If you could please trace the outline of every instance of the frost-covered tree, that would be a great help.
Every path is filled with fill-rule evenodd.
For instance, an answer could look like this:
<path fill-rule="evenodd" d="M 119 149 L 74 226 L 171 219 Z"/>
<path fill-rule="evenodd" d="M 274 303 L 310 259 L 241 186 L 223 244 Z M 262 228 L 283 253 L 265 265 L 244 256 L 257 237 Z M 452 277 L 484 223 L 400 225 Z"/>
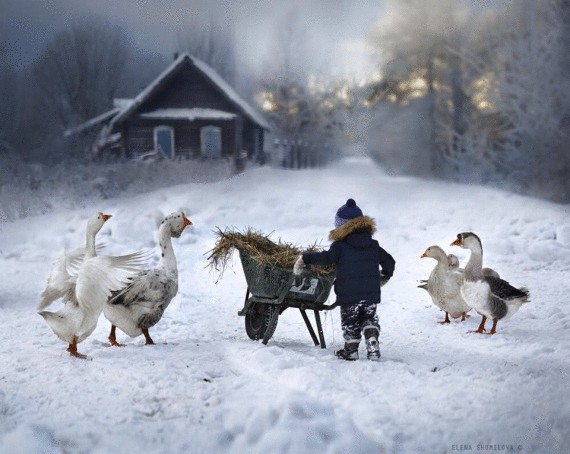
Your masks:
<path fill-rule="evenodd" d="M 564 133 L 563 121 L 568 112 L 570 101 L 569 87 L 562 83 L 565 79 L 563 63 L 564 53 L 562 42 L 564 29 L 560 14 L 560 4 L 553 2 L 534 2 L 526 0 L 520 7 L 519 15 L 503 41 L 504 68 L 498 72 L 499 109 L 512 126 L 506 137 L 509 156 L 522 181 L 529 182 L 537 192 L 544 192 L 562 165 L 568 169 L 569 158 Z M 566 181 L 570 175 L 565 174 Z"/>
<path fill-rule="evenodd" d="M 524 0 L 506 8 L 482 8 L 460 9 L 460 2 L 445 1 L 434 3 L 412 0 L 386 3 L 388 14 L 379 22 L 372 36 L 383 56 L 383 78 L 373 89 L 371 101 L 391 101 L 379 104 L 374 113 L 378 127 L 374 131 L 374 121 L 370 125 L 372 140 L 382 144 L 375 152 L 380 160 L 395 162 L 400 159 L 404 171 L 421 172 L 408 166 L 410 162 L 424 162 L 415 148 L 431 153 L 430 161 L 433 174 L 462 181 L 503 182 L 514 183 L 518 189 L 560 200 L 570 200 L 570 155 L 567 144 L 570 139 L 569 89 L 570 2 L 564 0 L 534 1 Z M 413 91 L 417 80 L 424 82 L 421 90 Z M 404 128 L 398 123 L 397 118 L 406 119 Z"/>
<path fill-rule="evenodd" d="M 162 56 L 139 49 L 120 27 L 95 19 L 87 19 L 76 23 L 52 37 L 29 71 L 19 75 L 26 87 L 23 99 L 28 101 L 24 122 L 27 133 L 22 135 L 28 144 L 17 147 L 18 149 L 37 148 L 36 158 L 51 161 L 60 159 L 85 158 L 84 148 L 92 139 L 75 136 L 72 143 L 63 138 L 63 132 L 111 109 L 115 98 L 135 97 L 164 67 L 164 60 Z"/>
<path fill-rule="evenodd" d="M 271 60 L 266 63 L 266 70 L 259 80 L 260 89 L 256 96 L 256 100 L 273 127 L 276 151 L 281 155 L 281 163 L 284 167 L 295 168 L 323 165 L 336 154 L 338 136 L 342 129 L 339 119 L 339 107 L 334 95 L 334 88 L 328 86 L 318 74 L 318 70 L 306 64 L 311 59 L 307 54 L 307 43 L 310 38 L 309 30 L 302 24 L 298 9 L 292 8 L 284 17 L 281 25 L 277 27 L 273 42 L 274 51 L 271 55 Z"/>
<path fill-rule="evenodd" d="M 537 2 L 524 0 L 495 19 L 485 34 L 486 48 L 483 52 L 484 59 L 466 55 L 465 59 L 476 69 L 489 87 L 487 118 L 495 118 L 492 130 L 472 129 L 470 134 L 465 136 L 486 145 L 486 162 L 481 162 L 481 154 L 473 146 L 465 159 L 464 164 L 478 155 L 481 172 L 494 172 L 502 178 L 514 184 L 521 190 L 559 200 L 570 200 L 570 155 L 568 151 L 570 102 L 569 79 L 565 65 L 568 58 L 568 25 L 563 18 L 568 17 L 568 2 L 560 1 Z M 472 119 L 472 126 L 485 119 L 485 111 Z M 493 140 L 489 141 L 489 130 L 494 134 Z"/>
<path fill-rule="evenodd" d="M 419 147 L 423 154 L 428 154 L 431 173 L 443 174 L 442 150 L 437 139 L 439 122 L 451 122 L 458 128 L 465 128 L 464 108 L 467 103 L 462 87 L 462 65 L 454 50 L 462 45 L 462 29 L 466 22 L 466 11 L 454 0 L 446 0 L 435 2 L 426 2 L 422 0 L 387 0 L 384 14 L 369 35 L 369 42 L 377 48 L 382 58 L 380 64 L 383 77 L 373 88 L 371 99 L 378 101 L 387 100 L 398 106 L 398 115 L 404 111 L 412 134 L 400 136 L 405 140 L 401 142 L 403 157 L 406 162 L 405 152 L 415 154 Z M 408 139 L 421 130 L 421 143 L 411 143 Z M 398 136 L 390 139 L 392 147 L 400 147 Z M 380 155 L 386 152 L 394 156 L 392 150 L 377 150 Z M 423 100 L 410 102 L 418 97 Z"/>

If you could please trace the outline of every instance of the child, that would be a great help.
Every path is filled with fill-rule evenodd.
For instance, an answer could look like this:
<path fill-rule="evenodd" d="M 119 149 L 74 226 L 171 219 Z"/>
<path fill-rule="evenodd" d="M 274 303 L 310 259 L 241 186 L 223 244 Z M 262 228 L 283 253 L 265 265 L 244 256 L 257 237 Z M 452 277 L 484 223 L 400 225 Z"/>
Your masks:
<path fill-rule="evenodd" d="M 395 261 L 391 255 L 384 250 L 372 236 L 376 230 L 374 219 L 364 215 L 353 199 L 348 199 L 346 203 L 338 209 L 335 219 L 335 229 L 330 232 L 329 239 L 333 242 L 327 251 L 301 254 L 294 267 L 294 274 L 300 275 L 305 265 L 336 265 L 335 291 L 341 312 L 341 322 L 345 343 L 344 348 L 335 353 L 338 358 L 349 360 L 358 360 L 358 350 L 362 331 L 365 337 L 368 359 L 378 361 L 380 357 L 378 339 L 380 328 L 375 306 L 380 302 L 380 286 L 392 276 L 395 266 Z M 379 264 L 383 270 L 380 274 Z"/>

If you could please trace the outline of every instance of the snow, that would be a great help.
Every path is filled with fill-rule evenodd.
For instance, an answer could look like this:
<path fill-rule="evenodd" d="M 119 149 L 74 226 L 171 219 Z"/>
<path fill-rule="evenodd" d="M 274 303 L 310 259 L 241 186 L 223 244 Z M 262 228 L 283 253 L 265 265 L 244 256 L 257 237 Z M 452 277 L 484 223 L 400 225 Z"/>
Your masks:
<path fill-rule="evenodd" d="M 475 186 L 443 183 L 389 176 L 365 158 L 349 158 L 325 170 L 289 171 L 256 167 L 228 181 L 176 186 L 133 197 L 102 201 L 98 204 L 0 224 L 0 317 L 0 453 L 214 452 L 246 453 L 342 453 L 492 451 L 555 453 L 568 451 L 570 436 L 570 402 L 567 398 L 570 342 L 570 314 L 567 277 L 570 270 L 569 207 Z M 298 245 L 325 244 L 336 211 L 350 196 L 378 224 L 377 240 L 397 259 L 395 277 L 385 286 L 378 310 L 381 326 L 381 362 L 368 362 L 361 344 L 359 362 L 338 361 L 332 353 L 343 345 L 338 308 L 322 315 L 327 349 L 315 348 L 297 310 L 285 310 L 268 345 L 249 340 L 237 311 L 244 305 L 245 281 L 237 255 L 221 280 L 206 267 L 206 254 L 215 243 L 215 227 L 254 228 Z M 128 343 L 124 349 L 108 346 L 109 323 L 102 317 L 94 334 L 78 346 L 91 360 L 73 359 L 36 311 L 51 263 L 64 248 L 82 245 L 86 220 L 96 209 L 113 215 L 99 235 L 107 253 L 121 254 L 155 245 L 160 218 L 182 208 L 194 224 L 173 242 L 180 269 L 180 290 L 157 326 L 150 330 L 157 345 L 145 346 L 143 336 L 132 339 L 118 331 L 118 341 Z M 463 267 L 469 252 L 449 245 L 461 231 L 475 231 L 484 242 L 484 265 L 494 268 L 513 285 L 529 287 L 532 299 L 510 320 L 498 324 L 498 334 L 491 336 L 468 333 L 479 325 L 480 317 L 473 313 L 465 322 L 435 323 L 444 316 L 416 284 L 427 277 L 436 262 L 419 258 L 427 246 L 437 244 L 458 256 Z"/>
<path fill-rule="evenodd" d="M 227 120 L 235 118 L 237 116 L 233 113 L 207 108 L 168 108 L 164 109 L 158 109 L 154 111 L 146 112 L 141 114 L 140 117 L 150 119 L 180 119 L 192 121 L 196 119 L 214 119 Z"/>
<path fill-rule="evenodd" d="M 204 62 L 194 57 L 192 57 L 186 54 L 200 70 L 216 84 L 226 95 L 229 98 L 238 106 L 254 121 L 265 129 L 270 129 L 269 125 L 265 119 L 253 108 L 211 67 Z"/>

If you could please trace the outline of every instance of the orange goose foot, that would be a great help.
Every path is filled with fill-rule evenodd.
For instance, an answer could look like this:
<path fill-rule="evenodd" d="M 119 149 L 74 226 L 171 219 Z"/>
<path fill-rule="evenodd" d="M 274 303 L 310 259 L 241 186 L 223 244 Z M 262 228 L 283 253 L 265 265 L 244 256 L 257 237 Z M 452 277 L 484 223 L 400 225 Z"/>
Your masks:
<path fill-rule="evenodd" d="M 148 331 L 149 330 L 144 328 L 142 329 L 143 335 L 144 335 L 146 340 L 145 345 L 153 345 L 155 344 Z"/>
<path fill-rule="evenodd" d="M 485 325 L 487 318 L 486 316 L 482 316 L 482 319 L 480 324 L 477 330 L 470 332 L 479 333 L 484 333 L 486 332 Z"/>
<path fill-rule="evenodd" d="M 75 336 L 72 341 L 69 345 L 67 349 L 71 356 L 81 359 L 87 359 L 87 355 L 82 354 L 77 351 L 77 337 Z"/>
<path fill-rule="evenodd" d="M 122 344 L 116 341 L 116 326 L 114 325 L 112 325 L 109 337 L 108 336 L 109 343 L 110 341 L 111 346 L 121 347 L 125 347 L 126 345 L 127 344 Z"/>
<path fill-rule="evenodd" d="M 489 333 L 487 334 L 492 335 L 496 333 L 496 327 L 498 320 L 499 319 L 493 319 L 493 324 L 491 329 Z"/>

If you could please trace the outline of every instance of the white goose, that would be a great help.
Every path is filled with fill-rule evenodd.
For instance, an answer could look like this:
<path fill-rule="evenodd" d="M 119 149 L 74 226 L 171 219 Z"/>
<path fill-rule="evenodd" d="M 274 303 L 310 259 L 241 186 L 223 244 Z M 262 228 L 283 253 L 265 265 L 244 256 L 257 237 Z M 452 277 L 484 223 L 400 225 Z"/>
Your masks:
<path fill-rule="evenodd" d="M 446 313 L 445 319 L 439 323 L 450 323 L 449 317 L 456 318 L 461 317 L 461 321 L 465 320 L 466 314 L 470 309 L 461 295 L 460 289 L 463 282 L 463 275 L 455 270 L 450 266 L 448 257 L 442 248 L 436 245 L 427 248 L 420 258 L 434 258 L 437 262 L 428 279 L 425 288 L 430 295 L 434 304 Z"/>
<path fill-rule="evenodd" d="M 53 263 L 48 280 L 48 285 L 42 294 L 38 312 L 46 321 L 54 333 L 61 339 L 69 344 L 67 351 L 73 356 L 84 359 L 87 357 L 77 351 L 77 344 L 86 339 L 96 328 L 97 321 L 105 303 L 112 291 L 124 286 L 128 278 L 138 271 L 144 262 L 144 254 L 139 252 L 123 256 L 97 256 L 95 242 L 96 235 L 111 216 L 99 212 L 88 220 L 86 232 L 86 246 L 66 253 Z M 58 298 L 63 298 L 64 306 L 57 312 L 42 311 Z"/>
<path fill-rule="evenodd" d="M 453 254 L 448 254 L 448 260 L 450 269 L 452 269 L 459 272 L 464 273 L 464 269 L 459 267 L 459 261 L 458 257 Z M 493 269 L 488 267 L 483 267 L 482 270 L 483 275 L 491 277 L 500 278 L 500 274 Z"/>
<path fill-rule="evenodd" d="M 471 232 L 458 233 L 456 240 L 450 244 L 471 250 L 471 254 L 464 273 L 464 282 L 461 288 L 461 292 L 466 302 L 482 316 L 482 320 L 476 332 L 481 333 L 485 332 L 485 324 L 488 317 L 494 321 L 490 333 L 495 334 L 498 320 L 506 320 L 516 313 L 520 308 L 522 304 L 529 301 L 529 291 L 525 288 L 518 289 L 512 286 L 506 281 L 497 277 L 485 276 L 482 270 L 483 250 L 481 241 L 477 235 Z"/>
<path fill-rule="evenodd" d="M 458 257 L 453 254 L 447 254 L 449 270 L 457 272 L 463 273 L 464 269 L 459 267 L 459 261 Z M 421 284 L 416 287 L 423 289 L 427 291 L 428 289 L 427 282 L 429 281 L 423 279 L 419 281 L 420 283 Z"/>
<path fill-rule="evenodd" d="M 463 270 L 459 265 L 459 261 L 458 257 L 453 254 L 448 254 L 447 257 L 448 261 L 448 265 L 450 269 L 450 270 L 463 272 Z"/>
<path fill-rule="evenodd" d="M 161 262 L 157 268 L 143 271 L 133 277 L 128 285 L 119 291 L 113 293 L 104 308 L 104 315 L 112 324 L 110 334 L 108 338 L 112 346 L 125 346 L 116 341 L 116 326 L 132 338 L 144 334 L 147 346 L 155 343 L 147 330 L 159 321 L 170 302 L 177 293 L 178 287 L 178 276 L 177 263 L 172 244 L 171 237 L 179 238 L 186 227 L 193 224 L 182 212 L 176 212 L 167 216 L 162 222 L 159 228 L 159 244 L 161 252 Z"/>

